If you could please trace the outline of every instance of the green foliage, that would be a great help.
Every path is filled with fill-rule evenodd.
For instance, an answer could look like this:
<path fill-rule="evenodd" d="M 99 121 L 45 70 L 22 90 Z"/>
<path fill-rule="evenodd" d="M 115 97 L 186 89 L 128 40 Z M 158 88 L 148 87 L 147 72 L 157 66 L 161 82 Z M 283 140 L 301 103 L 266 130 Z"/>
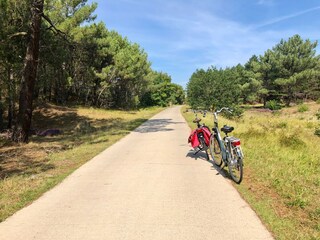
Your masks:
<path fill-rule="evenodd" d="M 153 105 L 162 106 L 168 106 L 174 104 L 182 104 L 184 101 L 184 91 L 182 87 L 178 85 L 171 82 L 171 78 L 168 74 L 160 72 L 151 71 L 147 77 L 149 84 L 149 88 L 145 93 L 142 98 L 141 105 L 144 106 L 155 106 Z"/>
<path fill-rule="evenodd" d="M 303 209 L 306 207 L 307 203 L 305 200 L 298 198 L 295 199 L 291 201 L 289 201 L 285 204 L 287 204 L 287 206 L 294 207 L 299 207 Z"/>
<path fill-rule="evenodd" d="M 243 116 L 244 110 L 244 109 L 236 105 L 233 105 L 232 107 L 231 105 L 232 113 L 224 112 L 223 114 L 226 118 L 235 120 L 241 118 Z"/>
<path fill-rule="evenodd" d="M 284 129 L 288 127 L 288 126 L 287 122 L 281 122 L 277 124 L 276 127 L 277 128 Z"/>
<path fill-rule="evenodd" d="M 265 107 L 271 110 L 277 110 L 281 109 L 281 107 L 280 103 L 276 100 L 269 100 L 271 101 L 267 101 Z"/>
<path fill-rule="evenodd" d="M 319 109 L 316 114 L 317 119 L 320 120 L 320 109 Z"/>
<path fill-rule="evenodd" d="M 307 95 L 313 95 L 319 85 L 319 56 L 315 56 L 315 50 L 317 46 L 317 42 L 312 43 L 310 40 L 302 40 L 298 34 L 286 40 L 282 40 L 271 50 L 267 50 L 263 56 L 260 56 L 260 67 L 257 71 L 260 75 L 264 88 L 270 92 L 265 97 L 278 100 L 283 99 L 287 106 L 296 99 L 298 99 Z"/>
<path fill-rule="evenodd" d="M 189 105 L 193 108 L 202 108 L 206 109 L 226 107 L 232 107 L 240 103 L 241 90 L 239 86 L 240 84 L 240 78 L 238 73 L 239 69 L 237 67 L 217 70 L 217 69 L 213 67 L 206 70 L 197 70 L 191 77 L 189 82 L 187 86 L 187 96 Z"/>
<path fill-rule="evenodd" d="M 187 87 L 188 102 L 193 107 L 198 107 L 207 108 L 213 106 L 221 106 L 221 104 L 227 106 L 231 104 L 263 102 L 264 106 L 274 110 L 279 108 L 279 105 L 269 101 L 283 102 L 288 106 L 292 103 L 308 97 L 315 99 L 319 99 L 320 77 L 320 57 L 316 55 L 317 42 L 312 42 L 308 39 L 304 40 L 298 35 L 294 35 L 286 41 L 282 40 L 277 45 L 270 49 L 260 56 L 253 55 L 244 66 L 238 65 L 234 67 L 218 70 L 212 67 L 207 70 L 200 69 L 195 71 L 191 77 Z"/>
<path fill-rule="evenodd" d="M 309 107 L 307 105 L 303 104 L 302 104 L 298 106 L 298 112 L 304 112 L 309 111 Z"/>
<path fill-rule="evenodd" d="M 150 72 L 153 72 L 146 52 L 137 44 L 132 42 L 115 31 L 109 31 L 104 23 L 91 23 L 97 16 L 93 13 L 97 7 L 97 3 L 90 3 L 86 0 L 70 0 L 66 1 L 54 0 L 50 1 L 45 0 L 44 13 L 46 17 L 42 22 L 40 49 L 40 59 L 38 67 L 38 76 L 33 97 L 44 102 L 54 102 L 60 104 L 75 103 L 98 107 L 132 109 L 142 106 L 180 104 L 184 101 L 184 92 L 181 86 L 171 83 L 171 77 L 167 78 L 168 83 L 163 83 L 161 79 L 149 77 Z M 23 59 L 19 56 L 25 56 L 26 48 L 25 42 L 27 38 L 29 27 L 31 0 L 22 1 L 12 0 L 0 0 L 0 94 L 1 114 L 8 111 L 8 122 L 14 122 L 13 116 L 19 103 L 19 93 L 23 63 Z M 4 124 L 0 116 L 0 129 Z"/>
<path fill-rule="evenodd" d="M 320 137 L 320 124 L 315 130 L 314 135 L 315 133 L 315 135 Z M 319 109 L 316 114 L 317 119 L 320 120 L 320 109 Z"/>

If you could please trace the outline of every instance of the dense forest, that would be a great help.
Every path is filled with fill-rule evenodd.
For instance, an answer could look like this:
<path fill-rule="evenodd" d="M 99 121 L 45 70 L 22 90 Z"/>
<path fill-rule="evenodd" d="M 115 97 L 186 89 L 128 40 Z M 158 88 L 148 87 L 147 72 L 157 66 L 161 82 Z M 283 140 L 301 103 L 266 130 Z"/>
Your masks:
<path fill-rule="evenodd" d="M 0 130 L 7 128 L 13 131 L 13 140 L 27 142 L 34 105 L 34 101 L 51 102 L 58 104 L 75 104 L 106 108 L 129 109 L 156 105 L 165 106 L 176 103 L 181 104 L 184 100 L 184 92 L 182 87 L 171 82 L 171 77 L 166 73 L 154 71 L 146 53 L 137 43 L 133 43 L 115 31 L 109 31 L 103 22 L 96 23 L 94 12 L 97 7 L 96 3 L 88 4 L 86 0 L 27 0 L 23 1 L 13 0 L 0 0 Z"/>
<path fill-rule="evenodd" d="M 275 109 L 279 108 L 283 105 L 288 106 L 293 103 L 300 102 L 306 100 L 318 100 L 320 97 L 320 57 L 316 53 L 317 42 L 312 42 L 309 40 L 303 40 L 299 35 L 295 35 L 287 40 L 283 40 L 271 49 L 266 50 L 264 55 L 259 56 L 253 55 L 246 64 L 223 69 L 219 69 L 212 67 L 206 70 L 202 69 L 198 69 L 193 73 L 187 86 L 187 95 L 189 104 L 194 108 L 207 108 L 227 106 L 236 107 L 243 104 L 263 103 L 264 107 Z"/>

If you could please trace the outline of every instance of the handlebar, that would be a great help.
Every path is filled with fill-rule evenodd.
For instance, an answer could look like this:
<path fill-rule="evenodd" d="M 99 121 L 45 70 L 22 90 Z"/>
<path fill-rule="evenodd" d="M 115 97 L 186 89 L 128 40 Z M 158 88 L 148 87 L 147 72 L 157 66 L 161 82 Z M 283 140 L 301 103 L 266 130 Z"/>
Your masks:
<path fill-rule="evenodd" d="M 215 113 L 218 114 L 222 112 L 222 111 L 226 111 L 230 113 L 231 115 L 233 110 L 229 108 L 225 107 L 224 107 L 222 108 L 221 109 L 216 111 Z"/>
<path fill-rule="evenodd" d="M 214 112 L 212 113 L 217 114 L 219 114 L 224 111 L 228 112 L 228 113 L 232 114 L 233 110 L 227 107 L 222 107 L 221 109 L 217 110 Z M 194 114 L 200 113 L 203 114 L 203 118 L 204 116 L 205 118 L 208 111 L 206 110 L 192 110 Z"/>
<path fill-rule="evenodd" d="M 224 111 L 228 112 L 228 113 L 232 114 L 233 110 L 227 107 L 222 107 L 222 108 L 213 112 L 215 126 L 216 125 L 217 127 L 218 123 L 218 114 L 219 114 Z M 196 119 L 192 122 L 199 124 L 200 121 L 196 121 L 200 119 L 197 118 L 197 113 L 199 113 L 203 114 L 203 118 L 204 116 L 205 118 L 208 111 L 207 110 L 201 111 L 203 110 L 193 110 L 194 114 L 196 115 Z"/>

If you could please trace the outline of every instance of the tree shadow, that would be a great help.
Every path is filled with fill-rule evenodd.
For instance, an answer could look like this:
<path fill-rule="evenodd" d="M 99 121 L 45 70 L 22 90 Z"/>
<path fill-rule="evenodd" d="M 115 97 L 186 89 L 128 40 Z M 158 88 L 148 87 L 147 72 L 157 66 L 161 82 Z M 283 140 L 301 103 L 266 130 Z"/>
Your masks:
<path fill-rule="evenodd" d="M 41 173 L 46 172 L 55 168 L 55 164 L 48 163 L 48 161 L 43 160 L 38 161 L 33 157 L 24 154 L 23 150 L 13 152 L 12 150 L 2 151 L 0 154 L 0 179 L 2 180 L 9 177 L 16 175 L 20 175 L 29 176 Z"/>
<path fill-rule="evenodd" d="M 35 112 L 33 115 L 33 120 L 32 128 L 36 130 L 57 129 L 59 129 L 68 134 L 73 130 L 75 129 L 78 124 L 82 121 L 90 121 L 90 118 L 82 116 L 79 116 L 76 111 L 70 111 L 62 113 L 63 114 L 57 113 L 50 113 L 44 114 L 42 110 L 41 112 Z"/>
<path fill-rule="evenodd" d="M 184 124 L 184 122 L 175 122 L 171 120 L 173 119 L 151 119 L 149 120 L 141 125 L 141 126 L 134 130 L 136 132 L 142 133 L 159 132 L 164 132 L 171 131 L 175 130 L 173 128 L 169 128 L 168 125 L 173 124 Z"/>
<path fill-rule="evenodd" d="M 107 143 L 113 135 L 123 135 L 133 131 L 142 133 L 157 132 L 162 132 L 173 131 L 169 124 L 186 124 L 183 122 L 175 122 L 171 119 L 153 119 L 149 120 L 145 118 L 140 118 L 132 120 L 117 118 L 111 118 L 97 119 L 79 115 L 76 108 L 63 107 L 47 105 L 36 108 L 33 115 L 32 127 L 36 133 L 50 129 L 52 130 L 56 129 L 61 130 L 58 135 L 50 136 L 44 136 L 32 135 L 29 139 L 34 145 L 30 150 L 29 145 L 21 145 L 13 143 L 5 146 L 1 141 L 2 146 L 0 149 L 0 179 L 16 175 L 32 175 L 48 171 L 56 166 L 48 163 L 48 155 L 52 153 L 62 152 L 79 146 L 82 144 L 100 144 Z M 78 131 L 79 125 L 84 122 L 89 124 L 88 130 Z"/>

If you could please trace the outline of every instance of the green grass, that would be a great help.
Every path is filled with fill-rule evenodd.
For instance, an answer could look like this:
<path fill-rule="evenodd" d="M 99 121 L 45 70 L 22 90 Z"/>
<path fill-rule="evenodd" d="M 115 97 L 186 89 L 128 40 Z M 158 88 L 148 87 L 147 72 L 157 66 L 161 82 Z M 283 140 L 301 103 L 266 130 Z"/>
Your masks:
<path fill-rule="evenodd" d="M 316 144 L 319 139 L 314 133 L 314 128 L 309 126 L 317 126 L 317 121 L 315 113 L 319 107 L 315 102 L 308 105 L 309 112 L 299 112 L 298 106 L 284 109 L 275 114 L 253 110 L 247 110 L 242 118 L 235 121 L 219 118 L 221 127 L 225 123 L 235 127 L 234 135 L 241 138 L 242 146 L 245 155 L 244 166 L 244 179 L 240 186 L 235 184 L 237 189 L 253 208 L 277 239 L 320 239 L 320 227 L 319 223 L 320 215 L 320 160 L 319 149 Z M 196 127 L 191 121 L 194 117 L 193 113 L 183 113 L 192 128 Z M 205 119 L 206 124 L 212 127 L 212 114 Z"/>
<path fill-rule="evenodd" d="M 64 134 L 51 137 L 41 137 L 35 136 L 31 137 L 30 143 L 26 145 L 14 144 L 1 139 L 0 157 L 0 222 L 7 218 L 18 210 L 29 204 L 50 189 L 59 183 L 74 171 L 86 162 L 113 144 L 126 135 L 163 108 L 154 108 L 142 109 L 139 111 L 117 111 L 88 108 L 68 108 L 51 105 L 46 105 L 36 110 L 34 114 L 34 128 L 39 129 L 58 128 L 62 130 Z M 91 126 L 84 131 L 79 131 L 79 126 L 83 123 L 89 124 Z"/>
<path fill-rule="evenodd" d="M 309 110 L 309 108 L 306 104 L 302 104 L 298 106 L 298 112 L 305 112 Z"/>

